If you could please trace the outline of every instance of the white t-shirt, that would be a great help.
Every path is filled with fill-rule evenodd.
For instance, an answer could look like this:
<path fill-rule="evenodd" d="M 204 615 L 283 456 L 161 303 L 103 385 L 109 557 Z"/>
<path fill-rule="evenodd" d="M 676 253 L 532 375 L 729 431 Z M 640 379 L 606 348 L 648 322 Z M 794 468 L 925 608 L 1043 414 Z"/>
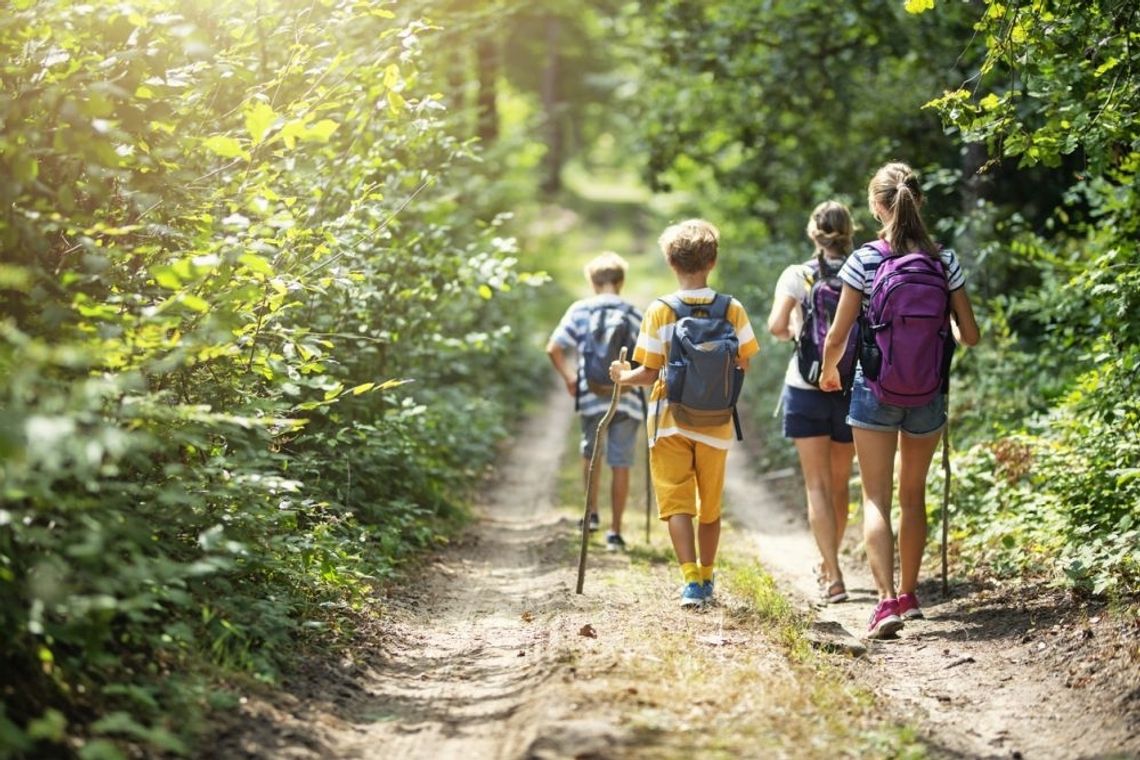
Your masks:
<path fill-rule="evenodd" d="M 806 264 L 795 264 L 788 266 L 781 274 L 775 287 L 775 298 L 790 297 L 796 302 L 790 315 L 788 328 L 793 336 L 798 336 L 804 320 L 802 305 L 807 298 L 810 287 L 814 280 L 813 268 Z M 793 350 L 785 375 L 785 384 L 795 388 L 811 390 L 817 389 L 806 381 L 799 372 L 795 354 Z M 844 258 L 826 260 L 832 270 L 837 270 L 844 264 Z"/>

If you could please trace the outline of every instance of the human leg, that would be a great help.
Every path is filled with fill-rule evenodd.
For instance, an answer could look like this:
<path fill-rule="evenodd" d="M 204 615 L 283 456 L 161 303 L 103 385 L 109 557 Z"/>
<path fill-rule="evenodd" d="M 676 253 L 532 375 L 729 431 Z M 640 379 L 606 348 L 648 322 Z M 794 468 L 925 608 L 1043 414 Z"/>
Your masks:
<path fill-rule="evenodd" d="M 723 492 L 727 451 L 699 442 L 692 442 L 698 505 L 698 543 L 700 564 L 710 572 L 715 562 L 718 549 L 721 526 L 721 507 Z"/>
<path fill-rule="evenodd" d="M 850 481 L 855 451 L 854 444 L 837 442 L 832 440 L 830 450 L 831 492 L 831 499 L 835 521 L 836 542 L 837 548 L 841 548 L 848 521 L 850 498 Z"/>
<path fill-rule="evenodd" d="M 583 458 L 582 463 L 582 474 L 584 487 L 586 491 L 587 503 L 590 507 L 590 518 L 591 530 L 596 530 L 598 525 L 598 497 L 600 490 L 601 473 L 599 466 L 592 483 L 589 476 L 590 472 L 590 465 L 594 448 L 597 428 L 601 419 L 600 415 L 580 416 L 581 435 L 580 450 Z"/>
<path fill-rule="evenodd" d="M 822 559 L 825 578 L 832 584 L 842 583 L 842 573 L 838 561 L 837 527 L 833 505 L 831 474 L 831 451 L 832 443 L 828 435 L 794 439 L 805 483 L 809 524 Z"/>
<path fill-rule="evenodd" d="M 693 519 L 697 514 L 697 485 L 692 447 L 694 442 L 679 436 L 668 436 L 656 440 L 650 450 L 650 466 L 660 519 L 666 521 L 672 544 L 686 584 L 700 582 L 693 524 Z"/>
<path fill-rule="evenodd" d="M 628 498 L 630 478 L 630 469 L 633 464 L 641 424 L 639 420 L 621 415 L 612 421 L 607 432 L 606 460 L 611 469 L 612 477 L 611 482 L 612 534 L 620 535 L 624 510 Z"/>
<path fill-rule="evenodd" d="M 855 428 L 854 433 L 855 447 L 859 462 L 863 491 L 864 539 L 869 562 L 880 599 L 892 599 L 896 597 L 893 567 L 894 553 L 890 519 L 893 479 L 894 456 L 898 437 L 898 433 Z"/>
<path fill-rule="evenodd" d="M 900 452 L 899 488 L 900 518 L 898 534 L 900 569 L 899 592 L 912 595 L 917 587 L 917 579 L 927 539 L 927 519 L 925 507 L 926 480 L 932 458 L 940 439 L 938 434 L 915 437 L 903 433 L 900 437 L 899 447 Z"/>

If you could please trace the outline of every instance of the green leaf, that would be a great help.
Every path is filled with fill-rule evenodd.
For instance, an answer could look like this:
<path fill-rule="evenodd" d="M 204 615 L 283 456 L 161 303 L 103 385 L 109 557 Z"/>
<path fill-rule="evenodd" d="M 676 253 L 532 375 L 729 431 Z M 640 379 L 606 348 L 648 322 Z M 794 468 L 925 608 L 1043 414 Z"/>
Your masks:
<path fill-rule="evenodd" d="M 358 396 L 371 390 L 375 387 L 375 383 L 371 382 L 364 383 L 351 388 L 351 392 L 354 396 Z"/>
<path fill-rule="evenodd" d="M 932 10 L 934 7 L 934 0 L 905 0 L 905 11 L 912 14 L 920 14 L 928 10 Z"/>
<path fill-rule="evenodd" d="M 56 709 L 50 708 L 41 716 L 29 722 L 25 732 L 29 737 L 36 740 L 44 740 L 52 742 L 61 742 L 65 736 L 67 720 L 63 714 Z"/>
<path fill-rule="evenodd" d="M 264 137 L 278 117 L 271 106 L 264 102 L 258 101 L 247 109 L 245 116 L 245 127 L 250 136 L 253 146 L 261 143 Z"/>
<path fill-rule="evenodd" d="M 394 114 L 400 113 L 402 111 L 406 108 L 406 101 L 399 93 L 393 90 L 389 90 L 387 93 L 387 100 L 390 111 Z"/>
<path fill-rule="evenodd" d="M 122 753 L 114 743 L 106 739 L 96 739 L 86 743 L 83 747 L 79 749 L 77 755 L 80 760 L 126 760 L 126 756 Z"/>
<path fill-rule="evenodd" d="M 182 281 L 177 275 L 172 267 L 164 265 L 151 267 L 151 274 L 159 286 L 169 290 L 176 290 L 180 289 L 182 285 Z"/>
<path fill-rule="evenodd" d="M 207 149 L 219 156 L 226 158 L 236 158 L 238 157 L 249 158 L 248 154 L 242 147 L 240 142 L 235 138 L 216 135 L 205 140 L 204 144 Z"/>
<path fill-rule="evenodd" d="M 493 296 L 493 291 L 489 286 L 485 284 L 481 284 L 478 289 L 478 292 L 481 298 L 485 300 L 490 300 Z"/>
<path fill-rule="evenodd" d="M 254 272 L 262 275 L 271 276 L 275 273 L 270 263 L 260 256 L 252 253 L 241 254 L 238 260 L 242 264 Z"/>
<path fill-rule="evenodd" d="M 188 308 L 199 313 L 205 313 L 209 311 L 210 307 L 209 303 L 201 297 L 191 293 L 183 293 L 178 298 L 179 302 Z"/>
<path fill-rule="evenodd" d="M 983 110 L 987 111 L 991 111 L 997 108 L 1000 104 L 1000 99 L 995 93 L 991 93 L 982 99 L 979 103 Z"/>
<path fill-rule="evenodd" d="M 301 140 L 312 142 L 327 142 L 331 136 L 339 127 L 338 123 L 330 119 L 322 119 L 304 131 L 301 135 Z"/>

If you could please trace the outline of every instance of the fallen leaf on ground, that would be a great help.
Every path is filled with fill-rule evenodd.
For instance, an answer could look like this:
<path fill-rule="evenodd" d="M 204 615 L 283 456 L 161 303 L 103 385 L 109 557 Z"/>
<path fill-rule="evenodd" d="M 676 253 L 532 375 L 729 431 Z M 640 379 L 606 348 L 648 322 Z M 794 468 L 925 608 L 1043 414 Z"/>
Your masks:
<path fill-rule="evenodd" d="M 592 638 L 597 638 L 597 632 L 591 624 L 585 624 L 579 631 L 579 635 L 582 636 Z"/>

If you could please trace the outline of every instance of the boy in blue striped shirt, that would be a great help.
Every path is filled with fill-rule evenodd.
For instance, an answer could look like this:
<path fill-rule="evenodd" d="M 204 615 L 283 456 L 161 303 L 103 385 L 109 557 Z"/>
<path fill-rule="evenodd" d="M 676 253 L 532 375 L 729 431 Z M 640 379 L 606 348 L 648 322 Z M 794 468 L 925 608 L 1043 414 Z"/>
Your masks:
<path fill-rule="evenodd" d="M 588 481 L 589 462 L 592 456 L 596 430 L 609 405 L 610 397 L 591 390 L 583 368 L 584 348 L 592 329 L 601 320 L 626 320 L 630 336 L 638 335 L 642 316 L 634 306 L 620 297 L 628 265 L 622 257 L 612 252 L 605 252 L 592 260 L 585 266 L 585 274 L 594 291 L 594 296 L 576 301 L 569 307 L 549 339 L 546 350 L 555 369 L 563 381 L 570 396 L 576 399 L 582 434 L 580 448 L 583 459 L 583 478 Z M 621 535 L 622 517 L 629 490 L 630 470 L 633 464 L 638 434 L 644 414 L 643 404 L 638 395 L 627 390 L 622 393 L 615 416 L 609 426 L 604 443 L 606 462 L 611 469 L 612 525 L 606 536 L 607 550 L 622 551 L 626 545 Z M 599 514 L 595 511 L 589 515 L 590 531 L 599 530 Z M 596 508 L 599 477 L 595 479 L 589 501 Z M 577 354 L 571 362 L 570 352 Z"/>

